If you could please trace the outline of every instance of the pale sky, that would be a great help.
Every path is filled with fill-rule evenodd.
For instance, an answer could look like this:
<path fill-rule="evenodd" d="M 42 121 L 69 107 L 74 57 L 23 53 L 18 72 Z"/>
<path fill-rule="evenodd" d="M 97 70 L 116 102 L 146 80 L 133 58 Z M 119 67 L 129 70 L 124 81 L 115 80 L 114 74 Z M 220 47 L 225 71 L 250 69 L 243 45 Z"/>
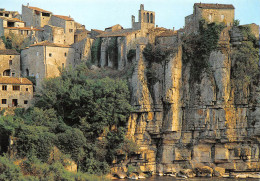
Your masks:
<path fill-rule="evenodd" d="M 260 0 L 197 0 L 199 1 L 191 0 L 0 0 L 0 8 L 5 8 L 6 10 L 17 11 L 21 12 L 22 4 L 26 5 L 28 3 L 32 6 L 38 7 L 52 12 L 57 15 L 70 15 L 76 21 L 85 25 L 87 30 L 96 29 L 104 30 L 104 28 L 117 24 L 121 25 L 125 28 L 131 28 L 131 15 L 135 15 L 137 22 L 138 18 L 138 11 L 140 7 L 140 4 L 144 4 L 144 10 L 155 11 L 155 21 L 156 25 L 170 29 L 174 27 L 176 30 L 184 26 L 184 17 L 193 13 L 193 4 L 201 2 L 206 3 L 233 4 L 235 8 L 235 19 L 239 19 L 241 24 L 246 24 L 253 23 L 260 24 Z"/>

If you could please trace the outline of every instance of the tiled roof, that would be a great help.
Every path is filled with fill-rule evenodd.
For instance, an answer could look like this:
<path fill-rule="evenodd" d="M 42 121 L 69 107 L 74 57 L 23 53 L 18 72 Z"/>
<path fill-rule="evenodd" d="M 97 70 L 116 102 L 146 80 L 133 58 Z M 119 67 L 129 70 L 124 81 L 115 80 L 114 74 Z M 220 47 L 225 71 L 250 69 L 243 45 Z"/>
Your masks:
<path fill-rule="evenodd" d="M 51 13 L 53 12 L 47 11 L 37 7 L 33 7 L 29 6 L 28 8 L 30 8 L 30 9 L 42 12 L 47 13 Z"/>
<path fill-rule="evenodd" d="M 194 6 L 198 6 L 199 8 L 208 9 L 235 9 L 233 5 L 231 4 L 214 4 L 200 3 L 195 3 Z"/>
<path fill-rule="evenodd" d="M 105 32 L 97 36 L 98 37 L 120 37 L 130 35 L 130 34 L 138 32 L 138 30 L 126 29 L 123 29 L 119 30 L 111 32 Z"/>
<path fill-rule="evenodd" d="M 91 29 L 91 31 L 94 31 L 100 33 L 104 33 L 104 31 L 96 29 Z"/>
<path fill-rule="evenodd" d="M 27 78 L 23 78 L 7 77 L 0 77 L 0 84 L 13 84 L 28 85 L 33 85 L 33 83 L 29 80 Z"/>
<path fill-rule="evenodd" d="M 52 15 L 54 16 L 67 21 L 74 21 L 74 19 L 68 16 L 56 15 Z"/>
<path fill-rule="evenodd" d="M 16 50 L 12 49 L 7 49 L 3 50 L 0 50 L 0 55 L 20 55 Z"/>
<path fill-rule="evenodd" d="M 106 29 L 110 29 L 114 27 L 119 26 L 123 28 L 120 24 L 115 24 L 117 25 L 114 25 L 110 27 L 104 28 Z"/>
<path fill-rule="evenodd" d="M 169 30 L 166 31 L 161 33 L 156 37 L 170 37 L 176 35 L 177 35 L 177 31 Z"/>
<path fill-rule="evenodd" d="M 25 22 L 20 20 L 21 19 L 15 18 L 1 17 L 0 18 L 10 22 L 23 22 L 21 23 Z"/>
<path fill-rule="evenodd" d="M 30 47 L 37 46 L 47 46 L 56 47 L 71 48 L 71 46 L 59 44 L 52 43 L 48 41 L 41 41 L 43 42 L 38 42 L 40 43 L 30 45 Z"/>
<path fill-rule="evenodd" d="M 40 31 L 44 31 L 42 29 L 32 28 L 31 30 L 31 27 L 5 27 L 5 29 L 12 29 L 23 30 L 27 30 Z"/>

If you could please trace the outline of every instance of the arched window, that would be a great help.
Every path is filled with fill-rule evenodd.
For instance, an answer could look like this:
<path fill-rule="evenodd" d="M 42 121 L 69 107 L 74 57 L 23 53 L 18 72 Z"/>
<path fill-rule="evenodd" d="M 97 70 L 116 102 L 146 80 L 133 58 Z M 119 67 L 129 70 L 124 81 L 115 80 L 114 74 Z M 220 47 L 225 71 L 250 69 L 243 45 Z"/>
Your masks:
<path fill-rule="evenodd" d="M 153 21 L 153 14 L 151 14 L 150 17 L 150 23 L 153 23 L 154 19 Z"/>
<path fill-rule="evenodd" d="M 149 23 L 149 13 L 147 13 L 147 23 Z"/>
<path fill-rule="evenodd" d="M 30 70 L 26 69 L 26 76 L 29 76 L 29 71 Z"/>
<path fill-rule="evenodd" d="M 4 70 L 3 75 L 4 76 L 10 76 L 10 72 L 11 73 L 10 69 L 6 69 L 8 70 Z"/>

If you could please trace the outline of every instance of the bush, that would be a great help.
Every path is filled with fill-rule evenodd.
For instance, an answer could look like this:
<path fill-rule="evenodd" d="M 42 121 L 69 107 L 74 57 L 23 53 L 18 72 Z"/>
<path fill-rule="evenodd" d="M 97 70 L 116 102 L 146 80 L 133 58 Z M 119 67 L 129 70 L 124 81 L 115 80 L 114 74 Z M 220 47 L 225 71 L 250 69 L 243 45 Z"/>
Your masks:
<path fill-rule="evenodd" d="M 199 34 L 197 35 L 191 34 L 183 38 L 183 46 L 182 44 L 183 51 L 183 55 L 182 59 L 184 64 L 190 63 L 191 65 L 191 71 L 190 69 L 191 75 L 191 81 L 194 82 L 199 82 L 201 79 L 200 75 L 201 77 L 202 72 L 207 71 L 209 67 L 208 62 L 209 57 L 211 52 L 217 49 L 218 45 L 218 42 L 221 31 L 224 29 L 224 25 L 215 23 L 208 24 L 204 21 L 206 20 L 201 20 L 200 23 L 199 30 Z"/>
<path fill-rule="evenodd" d="M 20 179 L 21 179 L 22 176 L 21 171 L 19 166 L 13 164 L 12 160 L 10 159 L 6 156 L 0 156 L 0 180 L 5 180 L 16 181 Z"/>
<path fill-rule="evenodd" d="M 127 54 L 127 58 L 129 62 L 130 61 L 136 56 L 136 49 L 130 49 Z"/>

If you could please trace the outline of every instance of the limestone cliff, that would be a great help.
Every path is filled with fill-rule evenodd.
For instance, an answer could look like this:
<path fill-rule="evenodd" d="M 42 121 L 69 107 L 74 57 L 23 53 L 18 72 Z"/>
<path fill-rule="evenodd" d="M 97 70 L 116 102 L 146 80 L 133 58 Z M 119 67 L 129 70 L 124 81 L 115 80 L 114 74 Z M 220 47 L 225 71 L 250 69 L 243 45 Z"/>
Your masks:
<path fill-rule="evenodd" d="M 233 46 L 246 40 L 241 40 L 238 36 L 234 34 L 237 29 L 228 27 L 223 30 L 219 39 L 218 49 L 211 52 L 208 59 L 210 72 L 202 72 L 199 82 L 192 82 L 190 73 L 191 63 L 183 64 L 182 59 L 182 48 L 180 42 L 175 46 L 179 48 L 172 54 L 167 62 L 160 64 L 153 63 L 157 79 L 156 83 L 150 85 L 145 74 L 147 70 L 147 62 L 142 54 L 143 45 L 138 45 L 136 53 L 135 66 L 134 72 L 131 78 L 132 102 L 136 109 L 129 118 L 127 135 L 136 141 L 140 146 L 140 152 L 141 156 L 133 162 L 140 167 L 142 171 L 164 172 L 169 172 L 178 171 L 184 168 L 195 168 L 200 166 L 221 167 L 231 171 L 260 171 L 259 151 L 260 147 L 260 97 L 259 77 L 252 89 L 246 88 L 239 100 L 235 96 L 234 88 L 232 86 L 231 79 L 232 63 L 231 58 Z M 251 102 L 249 97 L 255 96 L 257 101 Z"/>

